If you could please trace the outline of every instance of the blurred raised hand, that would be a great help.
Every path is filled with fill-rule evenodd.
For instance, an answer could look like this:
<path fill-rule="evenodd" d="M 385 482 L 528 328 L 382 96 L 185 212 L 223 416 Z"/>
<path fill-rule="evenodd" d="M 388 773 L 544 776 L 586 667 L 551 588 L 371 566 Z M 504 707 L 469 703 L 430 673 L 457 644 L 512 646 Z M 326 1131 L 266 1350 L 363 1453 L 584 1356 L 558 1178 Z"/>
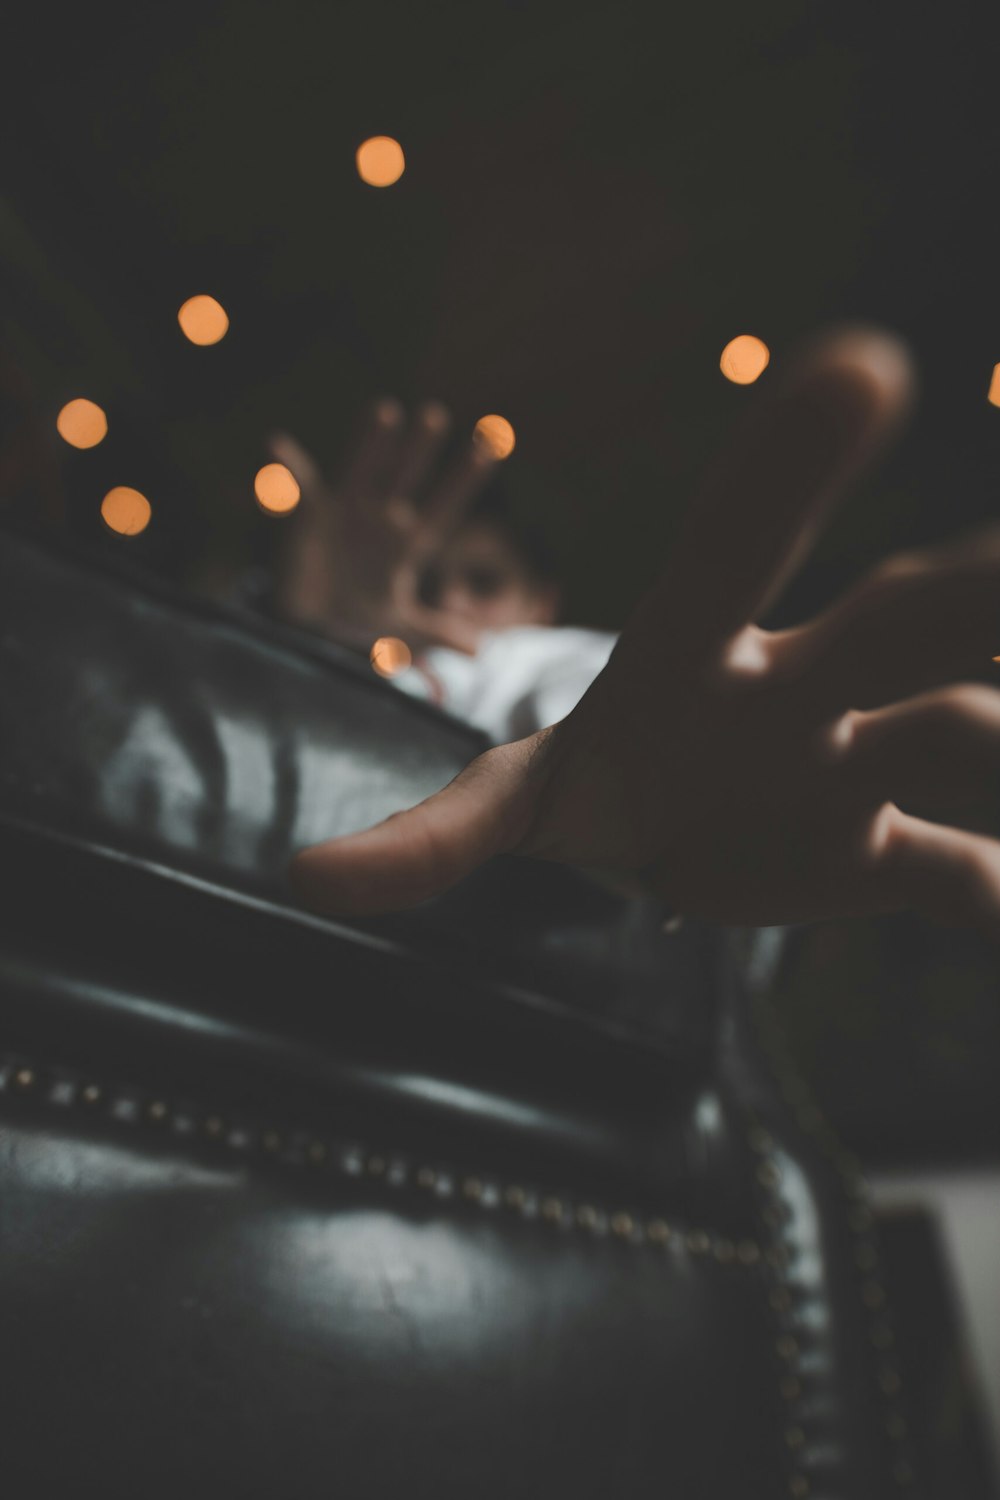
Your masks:
<path fill-rule="evenodd" d="M 995 788 L 1000 761 L 1000 691 L 962 680 L 979 675 L 1000 641 L 1000 534 L 994 530 L 946 549 L 899 556 L 874 570 L 822 615 L 792 629 L 770 632 L 755 624 L 802 558 L 833 505 L 896 424 L 907 403 L 911 380 L 908 356 L 895 340 L 877 332 L 843 329 L 808 347 L 745 424 L 704 486 L 659 581 L 636 608 L 605 670 L 568 718 L 528 738 L 487 751 L 438 794 L 366 831 L 304 850 L 293 865 L 292 881 L 305 904 L 327 914 L 367 914 L 407 907 L 445 890 L 494 854 L 505 853 L 638 875 L 672 910 L 726 923 L 768 924 L 912 908 L 936 919 L 1000 933 L 1000 841 L 934 817 Z"/>
<path fill-rule="evenodd" d="M 451 426 L 449 414 L 438 402 L 421 405 L 408 423 L 398 402 L 382 398 L 371 407 L 359 443 L 337 483 L 327 483 L 314 460 L 291 435 L 275 434 L 268 443 L 273 456 L 290 470 L 301 488 L 302 500 L 291 521 L 276 587 L 276 609 L 287 619 L 367 649 L 377 636 L 399 636 L 413 648 L 439 643 L 467 653 L 474 652 L 478 635 L 468 622 L 420 600 L 420 581 L 424 566 L 454 528 L 496 463 L 487 446 L 474 438 L 442 469 L 439 459 Z"/>

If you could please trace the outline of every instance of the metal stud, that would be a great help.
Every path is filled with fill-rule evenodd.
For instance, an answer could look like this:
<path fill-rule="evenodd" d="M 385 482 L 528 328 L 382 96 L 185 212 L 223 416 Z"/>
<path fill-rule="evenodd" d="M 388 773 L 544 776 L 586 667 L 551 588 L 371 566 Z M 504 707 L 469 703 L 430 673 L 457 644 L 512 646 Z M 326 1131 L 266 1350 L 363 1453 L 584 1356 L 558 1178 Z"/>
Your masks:
<path fill-rule="evenodd" d="M 207 1117 L 204 1123 L 204 1129 L 207 1134 L 212 1137 L 217 1137 L 222 1134 L 223 1128 L 223 1121 L 217 1114 Z M 267 1138 L 264 1137 L 264 1142 L 266 1146 Z"/>
<path fill-rule="evenodd" d="M 786 1446 L 792 1449 L 796 1449 L 802 1446 L 805 1442 L 805 1432 L 799 1425 L 793 1425 L 786 1429 L 784 1436 Z"/>
<path fill-rule="evenodd" d="M 880 1388 L 886 1396 L 896 1395 L 899 1391 L 901 1384 L 900 1378 L 896 1370 L 889 1366 L 885 1366 L 880 1370 L 878 1379 Z"/>
<path fill-rule="evenodd" d="M 561 1221 L 563 1213 L 563 1203 L 556 1197 L 546 1197 L 541 1201 L 540 1210 L 542 1215 L 549 1223 L 557 1223 Z"/>
<path fill-rule="evenodd" d="M 736 1252 L 738 1260 L 745 1266 L 750 1266 L 758 1263 L 760 1259 L 760 1248 L 754 1240 L 745 1239 L 738 1243 Z"/>
<path fill-rule="evenodd" d="M 416 1175 L 416 1182 L 419 1187 L 428 1190 L 432 1189 L 436 1186 L 437 1178 L 437 1174 L 434 1169 L 428 1166 L 421 1166 Z"/>
<path fill-rule="evenodd" d="M 504 1189 L 503 1200 L 506 1205 L 516 1211 L 520 1211 L 524 1208 L 526 1197 L 524 1189 L 518 1185 L 509 1185 Z"/>
<path fill-rule="evenodd" d="M 801 1385 L 799 1380 L 796 1376 L 788 1374 L 782 1377 L 779 1386 L 780 1392 L 784 1400 L 791 1402 L 797 1400 L 801 1392 Z"/>
<path fill-rule="evenodd" d="M 386 1162 L 384 1157 L 378 1154 L 374 1154 L 368 1158 L 366 1165 L 367 1172 L 372 1176 L 377 1177 L 381 1177 L 386 1172 Z"/>
<path fill-rule="evenodd" d="M 471 1201 L 478 1201 L 482 1198 L 483 1192 L 483 1184 L 481 1180 L 475 1177 L 467 1177 L 462 1184 L 462 1192 L 465 1197 Z"/>
<path fill-rule="evenodd" d="M 886 1431 L 890 1439 L 898 1442 L 906 1436 L 907 1426 L 905 1419 L 900 1412 L 891 1412 L 886 1424 Z"/>
<path fill-rule="evenodd" d="M 14 1081 L 17 1086 L 22 1089 L 28 1089 L 32 1087 L 36 1081 L 36 1075 L 33 1069 L 29 1067 L 23 1067 L 18 1069 L 14 1076 Z"/>
<path fill-rule="evenodd" d="M 580 1228 L 590 1231 L 596 1228 L 598 1217 L 597 1212 L 591 1204 L 582 1204 L 577 1207 L 575 1215 L 576 1222 Z"/>
<path fill-rule="evenodd" d="M 903 1487 L 911 1485 L 914 1479 L 914 1472 L 910 1464 L 904 1460 L 898 1460 L 893 1467 L 893 1479 L 896 1485 Z"/>
<path fill-rule="evenodd" d="M 791 1334 L 783 1334 L 776 1340 L 775 1347 L 776 1352 L 781 1359 L 789 1361 L 796 1358 L 799 1352 L 799 1346 L 797 1341 Z"/>
<path fill-rule="evenodd" d="M 278 1152 L 281 1146 L 281 1136 L 276 1132 L 271 1130 L 264 1133 L 261 1139 L 261 1144 L 264 1150 L 270 1153 L 274 1153 Z"/>
<path fill-rule="evenodd" d="M 646 1225 L 646 1237 L 652 1244 L 663 1245 L 669 1241 L 672 1232 L 669 1225 L 663 1219 L 653 1219 Z"/>
<path fill-rule="evenodd" d="M 148 1105 L 147 1113 L 150 1119 L 157 1122 L 161 1122 L 167 1117 L 168 1111 L 168 1106 L 163 1100 L 155 1100 Z"/>
<path fill-rule="evenodd" d="M 773 1190 L 780 1184 L 781 1174 L 775 1163 L 770 1160 L 765 1160 L 758 1166 L 756 1174 L 758 1182 L 767 1189 Z"/>
<path fill-rule="evenodd" d="M 875 1310 L 883 1306 L 886 1299 L 883 1287 L 873 1279 L 865 1282 L 862 1288 L 862 1299 L 866 1307 Z"/>
<path fill-rule="evenodd" d="M 89 1105 L 93 1105 L 99 1102 L 102 1096 L 102 1091 L 99 1085 L 92 1083 L 85 1086 L 81 1093 L 81 1097 L 84 1102 Z"/>
<path fill-rule="evenodd" d="M 735 1257 L 736 1252 L 735 1247 L 732 1241 L 725 1238 L 721 1238 L 715 1243 L 714 1252 L 715 1258 L 718 1263 L 723 1265 L 732 1263 Z"/>
<path fill-rule="evenodd" d="M 618 1237 L 626 1240 L 632 1237 L 634 1226 L 634 1222 L 631 1216 L 625 1212 L 617 1212 L 611 1218 L 610 1223 L 612 1231 Z"/>
<path fill-rule="evenodd" d="M 789 1482 L 789 1492 L 794 1500 L 804 1500 L 809 1493 L 809 1482 L 805 1475 L 799 1474 L 791 1475 Z"/>
<path fill-rule="evenodd" d="M 785 1286 L 771 1288 L 768 1299 L 771 1308 L 778 1312 L 787 1312 L 791 1306 L 791 1295 Z"/>
<path fill-rule="evenodd" d="M 686 1237 L 686 1245 L 689 1252 L 693 1255 L 704 1255 L 708 1253 L 711 1247 L 710 1236 L 704 1230 L 691 1230 Z"/>
<path fill-rule="evenodd" d="M 310 1162 L 314 1164 L 319 1165 L 326 1161 L 328 1153 L 327 1148 L 324 1143 L 317 1141 L 312 1141 L 307 1148 L 307 1156 Z"/>

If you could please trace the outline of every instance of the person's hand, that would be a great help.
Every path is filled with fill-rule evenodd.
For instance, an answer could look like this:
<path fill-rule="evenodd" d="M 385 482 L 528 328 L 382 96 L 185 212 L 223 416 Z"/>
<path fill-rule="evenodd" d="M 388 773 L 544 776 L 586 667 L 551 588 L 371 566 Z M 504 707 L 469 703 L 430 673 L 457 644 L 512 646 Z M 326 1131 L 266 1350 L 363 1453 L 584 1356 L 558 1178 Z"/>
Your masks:
<path fill-rule="evenodd" d="M 979 673 L 1000 642 L 1000 536 L 994 531 L 946 550 L 901 556 L 879 567 L 819 617 L 793 629 L 770 633 L 754 624 L 799 562 L 833 503 L 896 421 L 907 401 L 911 373 L 905 352 L 890 337 L 862 330 L 834 332 L 810 348 L 730 447 L 693 508 L 662 577 L 635 610 L 604 672 L 565 721 L 480 756 L 440 793 L 366 832 L 325 842 L 298 855 L 292 881 L 305 904 L 326 914 L 367 914 L 408 907 L 444 890 L 500 852 L 636 874 L 674 911 L 732 924 L 766 924 L 912 908 L 938 919 L 1000 930 L 1000 841 L 919 816 L 991 787 L 1000 766 L 1000 691 L 956 680 Z"/>
<path fill-rule="evenodd" d="M 468 624 L 422 602 L 418 594 L 421 572 L 487 477 L 495 462 L 487 447 L 473 439 L 445 473 L 437 475 L 421 504 L 415 498 L 432 472 L 451 425 L 447 410 L 436 402 L 422 405 L 407 428 L 402 408 L 392 400 L 380 400 L 371 407 L 361 440 L 338 485 L 329 487 L 311 456 L 289 434 L 274 434 L 269 443 L 272 454 L 294 474 L 303 498 L 293 518 L 279 572 L 275 602 L 279 615 L 366 649 L 379 636 L 399 636 L 412 648 L 441 643 L 465 652 L 474 652 L 477 637 Z"/>

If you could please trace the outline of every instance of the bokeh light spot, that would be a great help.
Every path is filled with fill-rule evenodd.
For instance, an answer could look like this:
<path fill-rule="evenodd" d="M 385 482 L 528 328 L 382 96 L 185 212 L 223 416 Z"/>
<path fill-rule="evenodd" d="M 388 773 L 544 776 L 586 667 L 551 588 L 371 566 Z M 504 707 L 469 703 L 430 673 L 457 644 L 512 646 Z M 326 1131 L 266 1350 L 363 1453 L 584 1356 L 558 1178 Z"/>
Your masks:
<path fill-rule="evenodd" d="M 734 338 L 725 346 L 720 359 L 720 368 L 724 376 L 733 383 L 744 385 L 755 382 L 767 367 L 771 356 L 768 346 L 760 339 L 747 333 Z"/>
<path fill-rule="evenodd" d="M 107 434 L 108 426 L 106 414 L 100 406 L 86 398 L 77 398 L 64 405 L 58 415 L 56 423 L 59 434 L 67 443 L 79 449 L 89 449 L 99 444 Z"/>
<path fill-rule="evenodd" d="M 356 150 L 356 164 L 359 175 L 364 182 L 374 187 L 387 187 L 398 181 L 405 169 L 405 157 L 399 142 L 389 136 L 376 136 L 366 140 Z"/>
<path fill-rule="evenodd" d="M 406 643 L 401 639 L 392 637 L 384 637 L 376 640 L 371 649 L 370 660 L 373 669 L 382 677 L 392 677 L 412 665 L 412 653 Z"/>
<path fill-rule="evenodd" d="M 988 399 L 991 404 L 1000 407 L 1000 362 L 994 366 L 988 395 Z"/>
<path fill-rule="evenodd" d="M 264 510 L 273 514 L 286 514 L 295 509 L 300 500 L 301 494 L 300 488 L 294 476 L 286 466 L 280 463 L 271 463 L 262 467 L 255 476 L 254 489 L 257 501 Z"/>
<path fill-rule="evenodd" d="M 209 295 L 199 294 L 186 300 L 178 311 L 178 321 L 182 331 L 189 341 L 200 346 L 209 346 L 218 343 L 226 334 L 229 328 L 229 319 L 225 310 L 218 301 Z"/>
<path fill-rule="evenodd" d="M 475 425 L 474 437 L 495 459 L 504 460 L 513 452 L 516 442 L 514 428 L 508 420 L 498 414 L 489 414 L 480 418 Z"/>
<path fill-rule="evenodd" d="M 119 535 L 134 536 L 144 531 L 150 522 L 152 510 L 150 503 L 142 493 L 131 487 L 117 486 L 106 494 L 101 504 L 101 516 L 107 526 Z"/>

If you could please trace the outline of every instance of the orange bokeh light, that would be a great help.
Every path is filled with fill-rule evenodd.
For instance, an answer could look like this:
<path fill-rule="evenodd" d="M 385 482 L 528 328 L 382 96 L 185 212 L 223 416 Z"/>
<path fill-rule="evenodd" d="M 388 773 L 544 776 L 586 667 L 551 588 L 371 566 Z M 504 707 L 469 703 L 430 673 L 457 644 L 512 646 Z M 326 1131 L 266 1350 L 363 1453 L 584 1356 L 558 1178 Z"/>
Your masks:
<path fill-rule="evenodd" d="M 295 509 L 301 498 L 300 487 L 289 469 L 281 463 L 271 463 L 262 467 L 255 476 L 254 489 L 257 500 L 263 510 L 273 514 L 286 514 Z"/>
<path fill-rule="evenodd" d="M 229 328 L 229 319 L 225 310 L 218 301 L 209 295 L 199 294 L 186 300 L 176 314 L 182 331 L 189 341 L 200 346 L 211 346 L 222 340 Z"/>
<path fill-rule="evenodd" d="M 117 486 L 106 494 L 101 504 L 101 516 L 107 526 L 119 535 L 134 536 L 145 530 L 151 518 L 151 505 L 144 495 L 136 489 L 125 486 Z"/>
<path fill-rule="evenodd" d="M 412 665 L 412 653 L 404 641 L 398 638 L 384 637 L 376 640 L 371 649 L 370 656 L 371 665 L 378 674 L 384 677 L 392 677 Z"/>
<path fill-rule="evenodd" d="M 744 385 L 755 382 L 767 367 L 771 356 L 768 346 L 760 339 L 747 333 L 734 338 L 725 346 L 720 359 L 720 368 L 724 376 L 733 383 Z"/>
<path fill-rule="evenodd" d="M 503 460 L 510 456 L 516 446 L 516 438 L 514 428 L 508 420 L 498 414 L 490 414 L 480 418 L 475 425 L 474 437 L 495 459 Z"/>
<path fill-rule="evenodd" d="M 994 405 L 1000 407 L 1000 362 L 994 366 L 987 400 Z"/>
<path fill-rule="evenodd" d="M 89 449 L 99 444 L 107 434 L 108 426 L 106 414 L 100 406 L 86 398 L 77 398 L 64 405 L 57 417 L 56 423 L 59 434 L 67 443 L 79 449 Z"/>
<path fill-rule="evenodd" d="M 405 169 L 405 157 L 399 142 L 389 136 L 376 136 L 366 140 L 356 150 L 356 164 L 359 175 L 364 182 L 374 187 L 387 187 L 398 181 Z"/>

